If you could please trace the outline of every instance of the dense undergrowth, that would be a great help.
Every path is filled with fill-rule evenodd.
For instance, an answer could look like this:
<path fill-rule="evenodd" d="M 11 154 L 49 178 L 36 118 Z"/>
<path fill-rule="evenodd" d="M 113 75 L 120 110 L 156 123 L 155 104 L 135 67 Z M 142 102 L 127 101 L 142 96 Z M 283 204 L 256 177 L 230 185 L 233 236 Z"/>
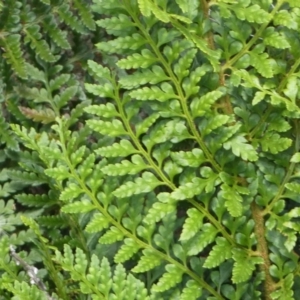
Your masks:
<path fill-rule="evenodd" d="M 296 299 L 300 292 L 299 240 L 300 190 L 300 125 L 299 121 L 300 5 L 299 0 L 217 0 L 213 1 L 179 0 L 72 0 L 0 1 L 0 106 L 0 299 L 153 299 L 208 300 Z"/>

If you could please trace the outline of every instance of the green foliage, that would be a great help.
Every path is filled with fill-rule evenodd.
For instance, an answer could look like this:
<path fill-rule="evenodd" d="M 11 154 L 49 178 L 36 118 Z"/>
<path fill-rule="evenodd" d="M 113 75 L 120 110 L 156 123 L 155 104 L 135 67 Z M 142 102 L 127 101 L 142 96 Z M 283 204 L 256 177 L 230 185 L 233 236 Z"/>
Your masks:
<path fill-rule="evenodd" d="M 182 299 L 236 299 L 247 300 L 296 299 L 300 292 L 299 243 L 300 163 L 299 48 L 299 2 L 294 0 L 195 1 L 141 0 L 106 1 L 14 0 L 0 3 L 1 50 L 0 105 L 0 299 Z"/>

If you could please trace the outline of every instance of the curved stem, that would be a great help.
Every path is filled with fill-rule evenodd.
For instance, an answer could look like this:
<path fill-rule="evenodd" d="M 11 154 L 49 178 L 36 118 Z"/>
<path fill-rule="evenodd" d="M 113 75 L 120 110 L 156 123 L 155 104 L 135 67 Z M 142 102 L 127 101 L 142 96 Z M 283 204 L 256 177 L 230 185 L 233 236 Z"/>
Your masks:
<path fill-rule="evenodd" d="M 200 0 L 200 4 L 203 12 L 204 14 L 205 19 L 207 19 L 208 20 L 210 16 L 209 15 L 209 8 L 208 1 L 206 0 Z M 207 40 L 207 42 L 210 48 L 210 49 L 214 50 L 215 49 L 214 40 L 213 34 L 211 30 L 206 34 Z"/>
<path fill-rule="evenodd" d="M 263 213 L 259 208 L 254 200 L 251 204 L 251 208 L 253 219 L 255 223 L 254 229 L 257 241 L 257 250 L 259 254 L 263 259 L 264 263 L 260 265 L 260 269 L 265 273 L 265 279 L 263 283 L 264 287 L 264 294 L 266 300 L 271 300 L 271 294 L 276 288 L 276 284 L 271 276 L 269 271 L 271 264 L 269 257 L 268 246 L 266 239 L 266 235 L 265 224 Z"/>

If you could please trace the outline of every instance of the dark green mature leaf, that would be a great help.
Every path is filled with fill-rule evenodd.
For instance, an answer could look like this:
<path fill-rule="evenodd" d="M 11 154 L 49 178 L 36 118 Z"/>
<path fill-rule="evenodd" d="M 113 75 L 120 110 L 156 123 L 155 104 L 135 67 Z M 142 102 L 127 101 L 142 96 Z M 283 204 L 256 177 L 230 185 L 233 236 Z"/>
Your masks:
<path fill-rule="evenodd" d="M 18 34 L 12 34 L 10 35 L 4 39 L 4 49 L 5 53 L 3 55 L 12 66 L 12 67 L 19 77 L 23 78 L 27 78 L 27 74 L 26 70 L 25 61 L 22 56 L 21 46 L 20 41 L 21 36 Z"/>
<path fill-rule="evenodd" d="M 25 30 L 26 36 L 25 41 L 30 43 L 31 48 L 36 51 L 36 52 L 41 58 L 42 59 L 47 62 L 53 62 L 57 60 L 57 58 L 53 55 L 49 46 L 46 42 L 45 40 L 41 39 L 42 35 L 40 32 L 40 26 L 36 24 L 34 25 L 28 26 Z"/>

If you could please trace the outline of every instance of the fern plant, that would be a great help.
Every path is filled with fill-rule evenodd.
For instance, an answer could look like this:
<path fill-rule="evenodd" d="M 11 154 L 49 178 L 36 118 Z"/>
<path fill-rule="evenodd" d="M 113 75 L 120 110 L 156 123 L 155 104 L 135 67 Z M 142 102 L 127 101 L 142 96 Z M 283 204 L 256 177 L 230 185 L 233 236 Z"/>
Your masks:
<path fill-rule="evenodd" d="M 59 213 L 61 205 L 58 200 L 58 192 L 51 181 L 44 173 L 45 166 L 35 152 L 27 151 L 18 141 L 10 128 L 9 123 L 17 123 L 28 128 L 32 127 L 39 131 L 41 138 L 43 131 L 49 130 L 50 124 L 55 122 L 55 118 L 64 114 L 70 114 L 69 126 L 79 128 L 79 116 L 83 122 L 82 111 L 89 102 L 86 97 L 83 87 L 83 80 L 86 76 L 86 62 L 88 58 L 93 58 L 95 54 L 92 44 L 93 34 L 95 27 L 91 10 L 81 0 L 74 3 L 66 3 L 59 1 L 10 1 L 1 5 L 0 18 L 1 35 L 0 78 L 1 94 L 0 103 L 1 107 L 0 116 L 0 163 L 1 167 L 0 180 L 1 209 L 0 236 L 6 239 L 8 234 L 10 246 L 18 247 L 18 252 L 29 266 L 41 263 L 46 256 L 38 252 L 35 246 L 35 232 L 22 226 L 21 215 L 35 218 L 43 230 L 47 230 L 47 236 L 52 246 L 61 246 L 65 243 L 76 244 L 86 249 L 86 243 L 83 239 L 83 234 L 76 219 Z M 22 282 L 27 278 L 23 268 L 14 267 L 10 272 L 9 282 L 16 280 Z M 50 276 L 60 291 L 59 295 L 63 295 L 54 267 L 46 270 L 42 268 L 41 273 L 44 280 Z M 4 278 L 7 270 L 7 258 L 1 259 L 0 276 Z M 11 294 L 3 289 L 1 284 L 0 298 L 11 299 Z M 85 140 L 87 133 L 81 130 L 77 142 L 79 144 Z M 5 247 L 2 253 L 9 254 L 9 248 Z M 18 262 L 11 258 L 11 265 Z M 50 135 L 52 140 L 57 137 Z M 24 291 L 22 298 L 28 291 Z M 37 294 L 34 289 L 32 293 Z"/>
<path fill-rule="evenodd" d="M 4 270 L 0 288 L 20 298 L 30 294 L 31 299 L 144 299 L 296 299 L 299 292 L 299 254 L 298 247 L 300 189 L 299 176 L 299 73 L 299 20 L 300 4 L 294 0 L 195 1 L 141 0 L 106 1 L 94 0 L 92 9 L 97 17 L 97 34 L 103 38 L 95 44 L 102 61 L 89 60 L 87 64 L 91 77 L 83 78 L 89 103 L 85 102 L 63 115 L 62 107 L 70 103 L 68 98 L 59 105 L 62 96 L 47 98 L 56 123 L 50 127 L 35 128 L 25 123 L 10 126 L 28 151 L 26 155 L 35 159 L 35 164 L 21 163 L 23 180 L 33 178 L 50 189 L 48 201 L 53 198 L 61 213 L 34 220 L 27 216 L 21 218 L 30 231 L 44 269 L 38 273 L 45 283 L 45 289 L 23 282 L 31 275 L 19 271 L 10 249 L 7 234 L 1 240 L 1 255 L 10 267 L 0 266 Z M 58 235 L 64 231 L 48 233 L 43 226 L 52 219 L 52 224 L 63 218 L 68 219 L 63 224 L 72 230 L 72 239 L 63 247 Z M 95 30 L 80 2 L 73 1 L 86 27 Z M 31 76 L 49 86 L 48 77 L 29 65 Z M 28 270 L 35 262 L 21 252 Z M 16 195 L 17 199 L 33 203 L 35 198 Z M 30 115 L 30 109 L 22 108 L 23 114 Z M 38 96 L 43 99 L 45 93 L 41 89 Z M 41 55 L 37 47 L 33 47 L 37 55 Z M 66 21 L 75 31 L 75 24 Z"/>
<path fill-rule="evenodd" d="M 84 92 L 82 80 L 85 76 L 85 70 L 86 59 L 94 57 L 94 52 L 91 48 L 92 31 L 95 27 L 92 12 L 80 0 L 73 4 L 69 4 L 58 1 L 11 1 L 2 5 L 1 16 L 1 36 L 0 40 L 1 48 L 1 113 L 0 117 L 1 127 L 1 180 L 1 196 L 7 198 L 14 196 L 23 209 L 32 213 L 35 209 L 36 217 L 43 214 L 44 224 L 49 226 L 64 222 L 56 216 L 57 204 L 55 190 L 51 188 L 51 184 L 44 174 L 44 169 L 39 157 L 23 149 L 13 135 L 8 122 L 22 124 L 28 128 L 32 126 L 42 132 L 48 129 L 50 124 L 55 121 L 55 117 L 65 114 L 70 114 L 70 126 L 75 124 L 82 113 L 82 108 L 89 103 Z M 81 132 L 83 140 L 86 134 Z M 23 191 L 16 195 L 17 191 Z"/>

